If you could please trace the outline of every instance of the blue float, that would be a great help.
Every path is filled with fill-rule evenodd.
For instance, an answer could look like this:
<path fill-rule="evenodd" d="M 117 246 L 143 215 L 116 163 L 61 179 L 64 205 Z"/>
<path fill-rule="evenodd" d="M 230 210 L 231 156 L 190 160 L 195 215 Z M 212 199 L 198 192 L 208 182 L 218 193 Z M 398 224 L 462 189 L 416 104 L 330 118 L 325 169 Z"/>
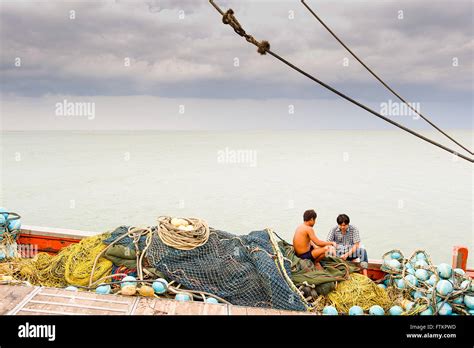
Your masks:
<path fill-rule="evenodd" d="M 429 277 L 427 270 L 423 269 L 417 269 L 415 272 L 415 277 L 422 281 L 426 281 Z"/>
<path fill-rule="evenodd" d="M 391 254 L 391 258 L 394 259 L 399 260 L 401 258 L 401 254 L 398 252 L 392 252 Z"/>
<path fill-rule="evenodd" d="M 383 316 L 385 313 L 384 309 L 380 306 L 379 305 L 375 305 L 371 307 L 370 306 L 369 313 L 370 315 L 381 316 Z"/>
<path fill-rule="evenodd" d="M 175 300 L 182 302 L 187 302 L 191 300 L 191 298 L 189 294 L 185 293 L 177 293 L 175 296 Z"/>
<path fill-rule="evenodd" d="M 438 310 L 438 314 L 441 315 L 451 315 L 452 313 L 452 306 L 447 303 L 438 303 L 437 306 Z"/>
<path fill-rule="evenodd" d="M 121 288 L 122 288 L 126 286 L 135 286 L 137 285 L 136 278 L 132 276 L 125 276 L 122 280 L 121 284 Z"/>
<path fill-rule="evenodd" d="M 409 274 L 404 277 L 405 281 L 405 282 L 409 283 L 414 286 L 417 286 L 418 285 L 418 281 L 416 277 L 413 275 Z"/>
<path fill-rule="evenodd" d="M 470 310 L 474 309 L 474 296 L 469 295 L 465 295 L 464 298 L 464 303 Z"/>
<path fill-rule="evenodd" d="M 422 259 L 415 261 L 415 268 L 423 268 L 428 267 L 428 263 L 423 259 Z"/>
<path fill-rule="evenodd" d="M 351 315 L 363 315 L 364 313 L 363 309 L 359 306 L 355 305 L 350 308 L 348 314 Z"/>
<path fill-rule="evenodd" d="M 420 313 L 420 315 L 425 316 L 429 315 L 433 315 L 433 309 L 430 307 L 428 307 L 428 308 Z"/>
<path fill-rule="evenodd" d="M 325 306 L 322 312 L 323 315 L 338 315 L 337 309 L 335 307 L 331 306 Z"/>
<path fill-rule="evenodd" d="M 205 302 L 208 303 L 213 304 L 217 304 L 219 303 L 217 299 L 213 297 L 209 297 L 207 298 L 206 298 Z"/>
<path fill-rule="evenodd" d="M 164 279 L 160 278 L 160 279 L 154 281 L 152 285 L 152 287 L 155 293 L 159 294 L 163 294 L 167 291 L 168 285 L 168 284 Z"/>
<path fill-rule="evenodd" d="M 449 294 L 453 291 L 453 285 L 450 281 L 443 279 L 436 284 L 436 289 L 438 293 L 444 296 L 448 295 Z"/>
<path fill-rule="evenodd" d="M 403 312 L 403 308 L 399 306 L 395 305 L 396 306 L 392 306 L 389 310 L 389 314 L 393 316 L 397 316 L 402 314 Z"/>
<path fill-rule="evenodd" d="M 386 285 L 382 283 L 378 284 L 377 286 L 383 289 L 386 289 Z"/>
<path fill-rule="evenodd" d="M 10 220 L 8 221 L 8 225 L 7 227 L 10 232 L 12 231 L 16 231 L 21 229 L 21 224 L 20 219 L 16 219 L 14 220 Z"/>
<path fill-rule="evenodd" d="M 442 263 L 437 266 L 438 275 L 442 278 L 444 279 L 448 279 L 451 278 L 452 274 L 452 268 L 449 264 L 443 263 Z"/>
<path fill-rule="evenodd" d="M 69 286 L 65 288 L 65 290 L 70 291 L 78 291 L 78 288 L 74 286 Z"/>
<path fill-rule="evenodd" d="M 111 290 L 111 289 L 110 285 L 103 284 L 105 285 L 100 285 L 100 286 L 96 288 L 96 293 L 101 294 L 110 294 Z"/>

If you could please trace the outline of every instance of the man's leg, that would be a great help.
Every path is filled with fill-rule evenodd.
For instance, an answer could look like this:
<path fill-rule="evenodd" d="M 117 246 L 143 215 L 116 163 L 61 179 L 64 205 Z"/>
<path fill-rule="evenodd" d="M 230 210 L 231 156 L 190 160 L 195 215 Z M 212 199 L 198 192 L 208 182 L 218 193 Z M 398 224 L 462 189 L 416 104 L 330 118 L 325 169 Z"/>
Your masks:
<path fill-rule="evenodd" d="M 325 257 L 329 249 L 326 245 L 325 247 L 321 247 L 315 248 L 311 251 L 312 256 L 314 260 L 314 263 L 316 268 L 321 270 L 323 269 L 319 262 L 319 261 Z"/>
<path fill-rule="evenodd" d="M 360 266 L 362 270 L 363 275 L 367 276 L 368 260 L 367 252 L 366 252 L 365 248 L 357 248 L 354 253 L 347 258 L 347 260 L 353 260 L 359 258 L 360 260 Z"/>

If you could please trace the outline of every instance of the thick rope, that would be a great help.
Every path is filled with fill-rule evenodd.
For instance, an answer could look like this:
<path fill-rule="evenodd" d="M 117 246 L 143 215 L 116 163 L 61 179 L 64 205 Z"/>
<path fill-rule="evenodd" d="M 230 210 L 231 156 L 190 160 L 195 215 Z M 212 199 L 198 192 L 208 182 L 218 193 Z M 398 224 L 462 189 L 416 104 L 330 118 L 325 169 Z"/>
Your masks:
<path fill-rule="evenodd" d="M 310 6 L 306 4 L 304 0 L 301 0 L 302 3 L 315 18 L 354 58 L 374 77 L 388 90 L 401 101 L 409 107 L 413 111 L 434 128 L 467 152 L 472 155 L 474 154 L 473 152 L 461 144 L 437 126 L 409 103 L 397 93 L 386 83 L 371 69 L 340 39 L 326 24 L 311 8 Z"/>
<path fill-rule="evenodd" d="M 306 72 L 291 63 L 277 54 L 271 51 L 268 44 L 268 48 L 265 48 L 265 53 L 267 53 L 301 74 L 352 103 L 387 122 L 419 138 L 448 152 L 474 164 L 474 160 L 447 147 L 420 134 L 388 118 L 364 105 L 327 84 L 323 82 Z M 223 23 L 231 25 L 238 34 L 241 35 L 243 29 L 241 29 L 240 24 L 236 21 L 229 23 Z M 208 1 L 225 17 L 225 13 L 211 0 Z M 256 45 L 260 48 L 262 46 Z M 238 26 L 235 29 L 234 26 Z"/>
<path fill-rule="evenodd" d="M 171 223 L 172 218 L 167 216 L 160 216 L 158 219 L 158 235 L 163 243 L 171 247 L 181 250 L 191 250 L 204 244 L 208 241 L 210 232 L 209 227 L 206 221 L 198 218 L 184 218 L 193 228 L 189 231 L 180 229 Z"/>

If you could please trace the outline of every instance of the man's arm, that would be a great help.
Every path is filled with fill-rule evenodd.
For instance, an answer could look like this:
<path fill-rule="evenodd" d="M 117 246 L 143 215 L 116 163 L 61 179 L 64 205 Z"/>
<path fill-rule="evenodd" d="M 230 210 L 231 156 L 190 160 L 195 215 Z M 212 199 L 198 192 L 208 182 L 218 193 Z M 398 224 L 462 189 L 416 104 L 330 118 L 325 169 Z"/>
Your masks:
<path fill-rule="evenodd" d="M 308 235 L 311 241 L 315 244 L 320 247 L 328 246 L 329 245 L 336 246 L 336 243 L 334 242 L 327 242 L 323 241 L 318 238 L 317 237 L 313 229 L 311 228 L 309 228 L 308 233 Z"/>
<path fill-rule="evenodd" d="M 341 254 L 341 258 L 345 260 L 348 256 L 353 254 L 360 245 L 360 242 L 358 242 L 354 244 L 350 250 L 346 253 L 342 255 Z"/>

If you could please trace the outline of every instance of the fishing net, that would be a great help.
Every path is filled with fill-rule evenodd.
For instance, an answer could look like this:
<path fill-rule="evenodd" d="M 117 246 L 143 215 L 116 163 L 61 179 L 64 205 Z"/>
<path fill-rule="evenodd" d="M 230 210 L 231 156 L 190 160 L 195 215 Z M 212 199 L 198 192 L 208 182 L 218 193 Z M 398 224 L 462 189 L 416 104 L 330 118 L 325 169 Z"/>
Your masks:
<path fill-rule="evenodd" d="M 177 282 L 187 289 L 207 292 L 220 297 L 235 305 L 250 306 L 291 310 L 307 310 L 307 305 L 289 278 L 291 264 L 288 260 L 284 261 L 278 246 L 273 240 L 270 230 L 255 231 L 243 236 L 238 236 L 224 231 L 216 230 L 211 228 L 206 236 L 206 242 L 188 250 L 181 250 L 166 244 L 162 241 L 158 233 L 153 234 L 146 256 L 148 264 L 164 275 L 167 280 Z M 127 231 L 129 227 L 123 226 L 113 231 L 110 238 L 104 242 L 109 243 L 117 239 Z M 128 236 L 115 244 L 130 246 L 133 242 Z"/>
<path fill-rule="evenodd" d="M 15 259 L 9 263 L 10 266 L 8 272 L 15 277 L 15 279 L 27 281 L 33 285 L 47 286 L 52 287 L 63 287 L 68 285 L 83 286 L 88 286 L 92 268 L 96 258 L 106 246 L 103 242 L 108 236 L 108 233 L 96 236 L 87 238 L 76 244 L 72 244 L 67 247 L 62 249 L 57 255 L 52 255 L 45 253 L 40 253 L 32 259 Z M 96 268 L 92 278 L 95 281 L 111 273 L 112 269 L 112 262 L 102 257 L 97 260 Z"/>

